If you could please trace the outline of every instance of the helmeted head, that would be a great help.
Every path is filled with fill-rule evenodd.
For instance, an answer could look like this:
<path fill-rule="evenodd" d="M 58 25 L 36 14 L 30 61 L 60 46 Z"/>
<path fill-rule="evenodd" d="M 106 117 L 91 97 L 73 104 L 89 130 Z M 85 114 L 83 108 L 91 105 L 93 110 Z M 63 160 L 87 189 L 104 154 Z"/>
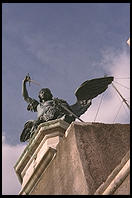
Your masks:
<path fill-rule="evenodd" d="M 41 100 L 48 101 L 46 100 L 51 100 L 53 96 L 49 88 L 42 88 L 40 91 L 38 96 L 40 100 L 41 103 L 43 101 Z"/>

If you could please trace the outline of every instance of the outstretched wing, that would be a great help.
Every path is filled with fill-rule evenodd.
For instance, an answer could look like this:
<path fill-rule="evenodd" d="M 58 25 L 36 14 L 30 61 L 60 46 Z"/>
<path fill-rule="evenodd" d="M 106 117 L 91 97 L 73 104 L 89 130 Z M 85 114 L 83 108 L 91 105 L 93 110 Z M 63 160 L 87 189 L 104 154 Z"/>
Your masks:
<path fill-rule="evenodd" d="M 75 94 L 77 98 L 77 100 L 86 100 L 95 98 L 97 96 L 102 93 L 107 89 L 109 84 L 111 84 L 114 78 L 112 77 L 104 77 L 102 78 L 98 78 L 90 80 L 88 80 L 81 84 L 79 88 L 75 91 Z"/>
<path fill-rule="evenodd" d="M 110 77 L 96 78 L 97 79 L 88 80 L 82 83 L 79 88 L 75 91 L 75 95 L 77 99 L 77 102 L 73 105 L 71 105 L 71 108 L 74 113 L 78 116 L 82 115 L 88 108 L 91 104 L 91 100 L 96 97 L 100 94 L 104 92 L 108 87 L 109 84 L 111 84 L 114 78 L 111 75 Z"/>

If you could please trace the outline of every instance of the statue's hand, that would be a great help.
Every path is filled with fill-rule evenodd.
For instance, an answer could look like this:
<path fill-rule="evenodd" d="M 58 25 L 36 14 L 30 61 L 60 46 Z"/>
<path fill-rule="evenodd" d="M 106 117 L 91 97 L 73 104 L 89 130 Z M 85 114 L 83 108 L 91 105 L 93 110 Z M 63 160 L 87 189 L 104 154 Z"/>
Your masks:
<path fill-rule="evenodd" d="M 31 79 L 30 76 L 26 76 L 24 79 L 24 82 L 30 82 Z"/>

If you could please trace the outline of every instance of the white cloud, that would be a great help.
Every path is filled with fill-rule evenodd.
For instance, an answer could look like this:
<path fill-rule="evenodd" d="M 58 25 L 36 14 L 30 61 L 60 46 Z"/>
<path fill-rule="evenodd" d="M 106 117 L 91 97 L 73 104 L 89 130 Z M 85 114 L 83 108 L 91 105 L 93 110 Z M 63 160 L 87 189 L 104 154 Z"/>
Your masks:
<path fill-rule="evenodd" d="M 21 186 L 15 173 L 14 168 L 13 168 L 18 159 L 23 151 L 25 147 L 25 145 L 20 145 L 12 146 L 5 143 L 5 136 L 2 136 L 2 169 L 2 194 L 5 195 L 17 195 L 19 192 L 21 188 Z"/>
<path fill-rule="evenodd" d="M 96 121 L 97 122 L 110 123 L 117 122 L 122 123 L 129 122 L 130 113 L 129 110 L 125 104 L 126 103 L 121 104 L 122 99 L 121 98 L 112 86 L 113 85 L 109 85 L 108 89 L 103 93 L 103 97 L 97 118 L 96 115 L 102 95 L 98 96 L 97 98 L 93 99 L 93 103 L 86 113 L 80 117 L 85 121 L 89 122 L 93 122 L 96 116 Z M 129 100 L 127 101 L 129 104 L 130 94 L 130 78 L 129 80 L 130 74 L 130 60 L 129 53 L 125 50 L 127 49 L 123 49 L 119 51 L 118 52 L 114 50 L 110 50 L 103 52 L 103 56 L 101 64 L 105 69 L 108 73 L 109 76 L 114 76 L 114 84 L 124 98 Z M 121 78 L 126 78 L 124 79 Z"/>

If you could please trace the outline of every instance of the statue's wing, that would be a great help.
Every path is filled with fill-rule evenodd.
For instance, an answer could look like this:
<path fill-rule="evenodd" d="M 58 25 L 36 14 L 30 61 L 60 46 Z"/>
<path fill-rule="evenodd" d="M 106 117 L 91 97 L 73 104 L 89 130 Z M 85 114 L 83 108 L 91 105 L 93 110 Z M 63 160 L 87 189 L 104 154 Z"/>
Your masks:
<path fill-rule="evenodd" d="M 75 94 L 77 98 L 77 100 L 86 100 L 95 98 L 97 96 L 105 91 L 108 87 L 108 85 L 112 83 L 113 79 L 113 77 L 104 77 L 102 78 L 98 78 L 90 80 L 88 80 L 81 84 L 79 88 L 75 91 Z"/>
<path fill-rule="evenodd" d="M 89 107 L 92 103 L 91 100 L 87 100 L 89 101 L 85 100 L 83 101 L 78 101 L 74 104 L 70 106 L 71 111 L 77 116 L 80 117 L 82 114 L 86 112 Z"/>
<path fill-rule="evenodd" d="M 109 84 L 111 84 L 114 78 L 115 77 L 109 76 L 111 77 L 95 78 L 97 79 L 88 80 L 82 83 L 79 88 L 75 91 L 75 95 L 77 99 L 77 102 L 74 104 L 70 106 L 73 112 L 78 116 L 82 115 L 88 108 L 91 104 L 92 99 L 96 97 L 100 94 L 104 92 L 108 87 Z"/>

